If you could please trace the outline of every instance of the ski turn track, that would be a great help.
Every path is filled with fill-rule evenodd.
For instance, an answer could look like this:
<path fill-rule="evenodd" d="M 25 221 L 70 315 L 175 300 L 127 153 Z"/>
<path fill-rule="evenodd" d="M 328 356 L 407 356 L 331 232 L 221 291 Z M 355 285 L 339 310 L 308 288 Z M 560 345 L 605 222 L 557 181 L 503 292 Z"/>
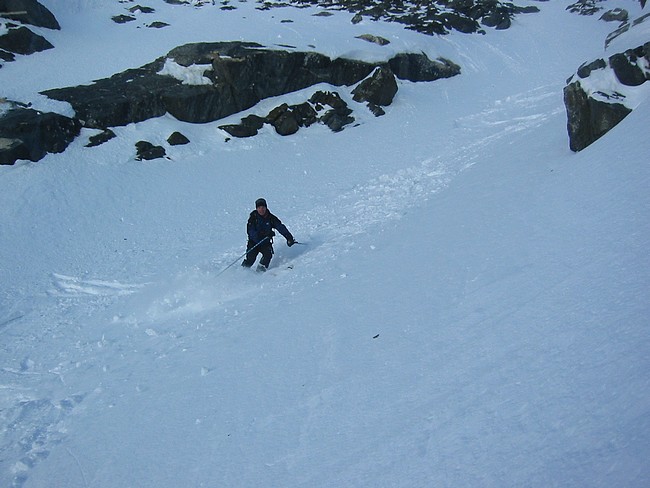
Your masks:
<path fill-rule="evenodd" d="M 435 148 L 436 153 L 408 168 L 378 177 L 343 194 L 329 206 L 326 220 L 305 213 L 292 224 L 292 232 L 307 245 L 284 249 L 284 241 L 276 240 L 276 254 L 270 272 L 262 275 L 235 266 L 220 276 L 215 276 L 242 251 L 236 247 L 218 258 L 206 261 L 178 275 L 145 284 L 124 284 L 107 277 L 83 278 L 53 273 L 48 317 L 65 316 L 66 311 L 77 307 L 79 316 L 106 313 L 112 332 L 100 337 L 87 335 L 82 324 L 71 324 L 65 318 L 44 328 L 44 336 L 34 339 L 52 342 L 52 350 L 63 351 L 56 367 L 44 371 L 40 368 L 47 358 L 30 358 L 28 337 L 12 346 L 22 350 L 25 358 L 20 368 L 0 368 L 0 424 L 5 426 L 0 442 L 0 484 L 13 488 L 23 487 L 30 472 L 66 436 L 65 419 L 82 408 L 85 398 L 102 394 L 110 386 L 100 385 L 93 391 L 74 391 L 74 377 L 98 368 L 108 372 L 125 357 L 132 361 L 151 361 L 183 348 L 182 335 L 175 330 L 189 323 L 188 318 L 198 313 L 239 314 L 236 304 L 261 292 L 284 294 L 299 293 L 300 289 L 320 283 L 319 268 L 330 266 L 341 254 L 359 249 L 358 238 L 372 228 L 378 232 L 410 212 L 417 211 L 429 197 L 442 191 L 463 172 L 498 153 L 498 145 L 533 131 L 563 111 L 559 86 L 546 86 L 497 101 L 478 113 L 457 119 L 447 145 Z M 15 311 L 1 323 L 0 327 L 12 327 L 21 322 L 35 320 L 32 312 Z M 193 332 L 207 337 L 212 329 L 204 328 Z M 210 374 L 210 367 L 201 369 L 201 375 Z M 74 393 L 56 393 L 73 389 Z"/>

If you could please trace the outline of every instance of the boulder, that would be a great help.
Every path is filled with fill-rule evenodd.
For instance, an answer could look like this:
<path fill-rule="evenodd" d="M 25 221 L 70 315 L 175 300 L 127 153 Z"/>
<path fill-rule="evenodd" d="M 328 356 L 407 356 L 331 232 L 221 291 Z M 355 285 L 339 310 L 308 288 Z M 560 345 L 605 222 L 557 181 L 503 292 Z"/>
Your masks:
<path fill-rule="evenodd" d="M 345 126 L 351 124 L 356 120 L 351 115 L 352 111 L 348 108 L 344 109 L 338 108 L 340 109 L 333 109 L 329 110 L 321 117 L 321 121 L 326 125 L 334 132 L 338 132 L 343 130 Z"/>
<path fill-rule="evenodd" d="M 234 137 L 242 138 L 254 136 L 258 134 L 259 129 L 261 129 L 266 121 L 265 118 L 254 115 L 250 115 L 243 118 L 240 124 L 232 124 L 219 126 L 219 128 L 227 132 Z"/>
<path fill-rule="evenodd" d="M 53 48 L 54 46 L 43 37 L 34 33 L 29 29 L 25 27 L 19 27 L 17 28 L 10 28 L 6 34 L 0 37 L 0 49 L 13 53 L 27 55 Z"/>
<path fill-rule="evenodd" d="M 181 133 L 177 131 L 176 131 L 170 135 L 167 139 L 167 141 L 171 146 L 184 145 L 188 144 L 191 142 L 190 141 L 186 136 Z"/>
<path fill-rule="evenodd" d="M 570 148 L 574 151 L 580 151 L 601 137 L 628 115 L 634 107 L 628 105 L 628 87 L 638 87 L 650 79 L 650 41 L 641 46 L 612 55 L 608 60 L 600 59 L 582 65 L 577 72 L 577 79 L 570 78 L 564 90 L 564 100 L 567 112 L 569 140 Z M 595 71 L 611 70 L 608 76 L 596 75 L 589 79 Z M 620 85 L 612 87 L 611 79 L 616 79 Z M 589 87 L 589 92 L 583 88 L 582 80 L 589 81 L 584 85 Z"/>
<path fill-rule="evenodd" d="M 398 90 L 397 84 L 393 73 L 388 66 L 381 66 L 374 71 L 372 75 L 361 82 L 352 92 L 354 100 L 358 102 L 369 102 L 374 105 L 383 106 L 387 106 L 391 104 Z"/>
<path fill-rule="evenodd" d="M 356 121 L 351 115 L 352 111 L 336 92 L 326 92 L 318 91 L 310 98 L 310 102 L 314 104 L 318 113 L 327 106 L 332 108 L 328 110 L 318 119 L 323 123 L 329 127 L 332 131 L 337 132 L 341 131 L 346 126 Z"/>
<path fill-rule="evenodd" d="M 619 8 L 615 8 L 604 13 L 599 19 L 608 22 L 627 22 L 629 17 L 627 10 Z"/>
<path fill-rule="evenodd" d="M 100 145 L 116 137 L 116 135 L 113 131 L 109 129 L 105 129 L 105 130 L 98 134 L 89 137 L 89 141 L 86 147 L 95 147 Z"/>
<path fill-rule="evenodd" d="M 156 146 L 151 143 L 147 141 L 139 141 L 135 144 L 137 152 L 136 160 L 140 161 L 144 159 L 145 160 L 150 160 L 162 158 L 166 155 L 165 149 L 161 146 Z"/>
<path fill-rule="evenodd" d="M 55 30 L 60 30 L 60 26 L 54 15 L 45 7 L 35 0 L 0 0 L 0 15 L 5 18 L 19 21 L 24 24 L 27 24 L 39 27 L 43 27 Z"/>
<path fill-rule="evenodd" d="M 53 113 L 44 113 L 29 108 L 15 107 L 10 109 L 0 116 L 0 164 L 14 164 L 18 159 L 36 161 L 41 159 L 48 153 L 59 153 L 65 150 L 70 143 L 80 133 L 81 125 L 77 120 Z"/>
<path fill-rule="evenodd" d="M 155 11 L 155 10 L 156 9 L 146 6 L 137 5 L 130 8 L 128 8 L 128 11 L 135 14 L 138 13 L 143 13 L 147 14 L 156 12 Z"/>
<path fill-rule="evenodd" d="M 131 15 L 127 15 L 121 14 L 119 15 L 113 16 L 112 19 L 115 23 L 122 24 L 134 21 L 137 19 L 133 16 Z"/>
<path fill-rule="evenodd" d="M 589 77 L 592 71 L 606 68 L 607 64 L 605 60 L 601 59 L 597 59 L 597 60 L 584 64 L 578 69 L 577 74 L 580 78 L 585 78 Z"/>
<path fill-rule="evenodd" d="M 4 50 L 0 49 L 0 60 L 5 61 L 13 61 L 15 60 L 15 56 L 14 54 Z"/>
<path fill-rule="evenodd" d="M 390 44 L 390 41 L 381 36 L 377 36 L 370 34 L 363 34 L 355 37 L 358 39 L 365 40 L 365 41 L 373 43 L 378 45 L 383 46 Z"/>
<path fill-rule="evenodd" d="M 259 128 L 250 127 L 242 123 L 240 124 L 227 124 L 219 126 L 219 129 L 223 130 L 233 137 L 241 138 L 245 138 L 254 136 L 258 134 Z"/>
<path fill-rule="evenodd" d="M 640 58 L 645 63 L 650 63 L 650 41 L 645 45 L 633 50 L 628 50 L 623 53 L 614 54 L 609 59 L 609 63 L 615 74 L 617 79 L 623 84 L 629 86 L 638 86 L 644 83 L 650 78 L 650 70 L 646 71 L 642 70 L 638 62 Z"/>
<path fill-rule="evenodd" d="M 250 137 L 256 135 L 265 123 L 272 125 L 277 133 L 284 136 L 294 134 L 302 127 L 308 127 L 315 123 L 320 122 L 328 126 L 334 131 L 340 131 L 347 125 L 355 121 L 351 115 L 352 111 L 336 92 L 328 92 L 316 91 L 308 101 L 294 105 L 282 104 L 272 110 L 264 117 L 250 115 L 242 119 L 240 124 L 233 124 L 223 125 L 219 127 L 235 138 Z M 320 117 L 319 112 L 326 112 Z M 326 106 L 330 106 L 330 110 L 326 110 Z"/>
<path fill-rule="evenodd" d="M 569 141 L 570 149 L 576 152 L 585 148 L 601 137 L 628 115 L 632 110 L 620 103 L 610 103 L 595 99 L 589 96 L 582 88 L 579 81 L 575 81 L 564 88 L 564 100 L 567 111 L 567 126 L 569 134 Z"/>
<path fill-rule="evenodd" d="M 404 54 L 399 54 L 390 59 L 388 63 L 392 71 L 398 78 L 414 82 L 433 81 L 458 75 L 461 71 L 459 66 L 449 60 L 442 58 L 435 60 L 431 60 L 423 53 L 419 54 L 413 53 L 408 53 Z"/>
<path fill-rule="evenodd" d="M 285 103 L 274 109 L 267 115 L 267 119 L 269 122 L 275 129 L 277 133 L 284 136 L 296 133 L 300 127 L 297 116 L 291 108 Z"/>

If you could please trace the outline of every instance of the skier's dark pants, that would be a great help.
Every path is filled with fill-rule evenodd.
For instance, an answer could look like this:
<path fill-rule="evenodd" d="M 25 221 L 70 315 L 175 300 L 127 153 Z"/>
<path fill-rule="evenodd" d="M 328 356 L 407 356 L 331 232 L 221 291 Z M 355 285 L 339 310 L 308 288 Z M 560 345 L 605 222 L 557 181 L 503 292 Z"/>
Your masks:
<path fill-rule="evenodd" d="M 262 258 L 260 264 L 267 268 L 269 265 L 272 258 L 273 252 L 272 242 L 269 241 L 263 244 L 262 244 L 246 254 L 244 261 L 242 262 L 242 266 L 247 267 L 251 267 L 254 263 L 257 257 L 261 252 Z M 249 240 L 247 245 L 247 249 L 252 249 L 256 244 Z"/>

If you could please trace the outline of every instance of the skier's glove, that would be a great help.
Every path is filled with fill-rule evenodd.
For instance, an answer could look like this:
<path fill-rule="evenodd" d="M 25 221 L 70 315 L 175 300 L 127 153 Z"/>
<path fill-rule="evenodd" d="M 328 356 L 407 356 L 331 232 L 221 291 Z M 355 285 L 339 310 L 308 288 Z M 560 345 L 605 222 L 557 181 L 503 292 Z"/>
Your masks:
<path fill-rule="evenodd" d="M 290 247 L 296 243 L 294 239 L 293 238 L 289 238 L 288 240 L 287 238 L 287 245 Z"/>

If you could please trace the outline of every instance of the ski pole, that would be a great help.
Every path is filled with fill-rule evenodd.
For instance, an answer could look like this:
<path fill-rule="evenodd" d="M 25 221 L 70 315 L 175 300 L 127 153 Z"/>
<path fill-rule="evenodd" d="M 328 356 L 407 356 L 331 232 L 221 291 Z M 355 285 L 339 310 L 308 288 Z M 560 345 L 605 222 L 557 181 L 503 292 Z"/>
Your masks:
<path fill-rule="evenodd" d="M 270 239 L 270 237 L 266 237 L 259 242 L 254 246 L 243 254 L 237 258 L 225 268 L 218 273 L 215 277 L 219 276 L 235 264 L 241 259 L 251 252 L 259 246 L 266 241 Z"/>

